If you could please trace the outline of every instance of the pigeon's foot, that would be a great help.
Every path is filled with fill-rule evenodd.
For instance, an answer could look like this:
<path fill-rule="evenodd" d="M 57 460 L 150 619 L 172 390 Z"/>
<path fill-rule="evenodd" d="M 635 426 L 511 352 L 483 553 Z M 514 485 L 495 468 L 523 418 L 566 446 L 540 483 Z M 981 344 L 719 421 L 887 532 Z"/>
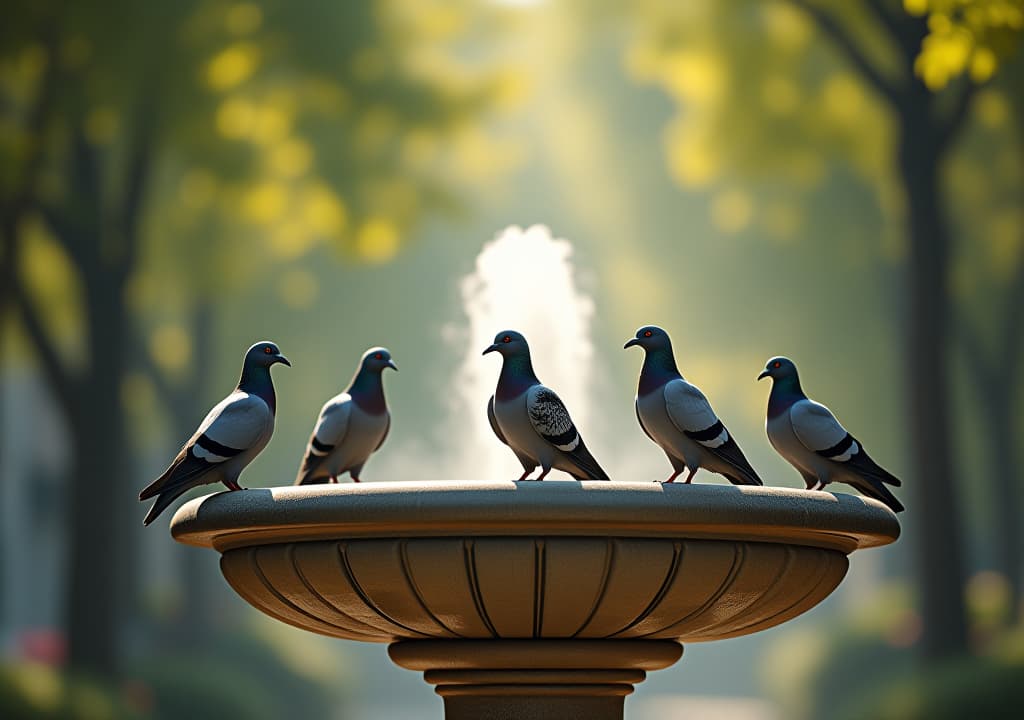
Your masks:
<path fill-rule="evenodd" d="M 551 470 L 551 468 L 546 468 L 548 469 L 544 469 L 542 473 L 536 478 L 536 481 L 542 481 L 548 474 Z"/>
<path fill-rule="evenodd" d="M 351 476 L 352 481 L 355 483 L 359 483 L 361 482 L 359 478 L 354 476 Z"/>
<path fill-rule="evenodd" d="M 532 471 L 532 469 L 525 471 L 518 479 L 518 481 L 524 481 L 528 480 L 528 476 Z"/>
<path fill-rule="evenodd" d="M 666 481 L 663 482 L 668 483 L 673 483 L 677 477 L 681 474 L 682 470 L 674 472 Z"/>
<path fill-rule="evenodd" d="M 244 490 L 245 489 L 236 482 L 238 481 L 231 480 L 231 481 L 225 479 L 224 484 L 229 490 L 234 491 Z"/>
<path fill-rule="evenodd" d="M 690 484 L 697 470 L 698 469 L 695 468 L 691 469 L 686 478 L 684 482 L 686 484 Z"/>

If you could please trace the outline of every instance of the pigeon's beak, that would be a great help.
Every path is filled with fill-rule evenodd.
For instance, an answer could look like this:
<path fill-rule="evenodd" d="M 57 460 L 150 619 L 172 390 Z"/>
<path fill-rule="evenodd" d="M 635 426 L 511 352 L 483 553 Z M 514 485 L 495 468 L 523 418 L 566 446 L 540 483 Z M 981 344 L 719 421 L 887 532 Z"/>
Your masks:
<path fill-rule="evenodd" d="M 276 361 L 285 365 L 291 368 L 291 363 L 285 356 L 278 354 L 276 357 Z"/>
<path fill-rule="evenodd" d="M 758 375 L 757 379 L 758 381 L 766 377 L 770 377 L 770 371 L 766 368 Z"/>
<path fill-rule="evenodd" d="M 623 345 L 623 350 L 631 347 L 640 345 L 639 339 L 634 337 L 629 340 Z"/>
<path fill-rule="evenodd" d="M 389 359 L 386 364 L 387 367 L 389 367 L 397 372 L 398 370 L 397 366 L 394 362 L 393 360 Z"/>
<path fill-rule="evenodd" d="M 483 351 L 482 355 L 485 355 L 491 352 L 498 351 L 499 347 L 496 343 L 489 346 Z"/>

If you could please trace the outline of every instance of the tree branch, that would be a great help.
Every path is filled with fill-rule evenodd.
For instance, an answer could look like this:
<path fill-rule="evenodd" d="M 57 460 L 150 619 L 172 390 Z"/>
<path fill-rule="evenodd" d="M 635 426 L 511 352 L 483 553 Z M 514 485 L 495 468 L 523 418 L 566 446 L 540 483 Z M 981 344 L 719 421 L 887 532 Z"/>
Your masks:
<path fill-rule="evenodd" d="M 22 323 L 41 364 L 44 374 L 58 401 L 70 418 L 75 408 L 78 392 L 76 380 L 68 371 L 61 359 L 57 350 L 45 328 L 27 291 L 16 272 L 10 289 L 15 304 L 19 310 Z"/>
<path fill-rule="evenodd" d="M 861 48 L 855 43 L 851 35 L 834 16 L 815 4 L 806 0 L 789 0 L 793 5 L 804 11 L 825 34 L 829 37 L 866 81 L 894 105 L 899 103 L 900 91 L 897 85 L 883 75 L 868 59 Z"/>
<path fill-rule="evenodd" d="M 166 376 L 156 365 L 147 349 L 146 344 L 136 323 L 131 322 L 128 328 L 129 342 L 131 349 L 131 354 L 135 361 L 139 363 L 143 371 L 152 381 L 161 405 L 167 408 L 175 408 L 176 399 L 180 393 L 168 380 Z"/>
<path fill-rule="evenodd" d="M 1020 310 L 1024 305 L 1024 253 L 1022 253 L 1010 286 L 1004 314 L 1005 325 L 1002 336 L 1005 342 L 1001 355 L 1007 368 L 1006 377 L 1016 377 L 1017 368 L 1024 345 L 1024 334 L 1018 327 L 1022 317 Z"/>
<path fill-rule="evenodd" d="M 982 85 L 975 84 L 969 78 L 965 78 L 961 84 L 957 95 L 953 102 L 952 107 L 944 119 L 938 120 L 937 139 L 943 145 L 949 143 L 963 126 L 965 120 L 970 110 L 973 98 Z"/>
<path fill-rule="evenodd" d="M 890 11 L 891 4 L 887 4 L 882 0 L 866 0 L 867 5 L 872 14 L 887 30 L 892 40 L 896 43 L 900 50 L 909 72 L 912 77 L 914 63 L 920 51 L 923 40 L 928 32 L 926 20 L 922 18 L 913 18 L 900 8 L 894 13 Z"/>
<path fill-rule="evenodd" d="M 122 259 L 122 270 L 127 274 L 134 268 L 140 242 L 141 221 L 145 197 L 155 148 L 153 142 L 156 131 L 156 96 L 148 89 L 139 104 L 139 109 L 136 115 L 136 126 L 129 148 L 126 177 L 122 203 L 119 209 L 119 224 L 124 246 L 124 255 Z"/>

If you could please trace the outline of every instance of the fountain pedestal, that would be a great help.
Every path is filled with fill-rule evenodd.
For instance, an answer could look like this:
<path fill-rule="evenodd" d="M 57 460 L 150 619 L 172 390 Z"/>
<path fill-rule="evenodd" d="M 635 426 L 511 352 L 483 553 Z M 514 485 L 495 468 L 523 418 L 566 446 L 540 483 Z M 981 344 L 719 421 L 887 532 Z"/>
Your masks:
<path fill-rule="evenodd" d="M 215 494 L 186 503 L 172 520 L 172 534 L 181 542 L 218 549 L 225 578 L 244 599 L 272 617 L 310 631 L 345 639 L 390 643 L 390 658 L 401 667 L 421 671 L 444 699 L 447 720 L 487 718 L 619 720 L 625 698 L 648 671 L 671 666 L 682 654 L 681 644 L 739 636 L 775 626 L 805 612 L 829 595 L 847 573 L 849 552 L 894 541 L 900 533 L 896 517 L 880 503 L 860 497 L 777 488 L 557 481 L 538 483 L 488 482 L 410 482 L 277 488 Z"/>
<path fill-rule="evenodd" d="M 682 654 L 682 645 L 673 641 L 627 640 L 541 640 L 446 640 L 404 641 L 390 645 L 388 654 L 395 663 L 408 669 L 424 671 L 425 679 L 444 700 L 446 720 L 467 720 L 481 718 L 516 718 L 522 720 L 617 720 L 622 718 L 624 697 L 633 692 L 633 685 L 644 680 L 647 671 L 661 669 L 675 663 Z"/>

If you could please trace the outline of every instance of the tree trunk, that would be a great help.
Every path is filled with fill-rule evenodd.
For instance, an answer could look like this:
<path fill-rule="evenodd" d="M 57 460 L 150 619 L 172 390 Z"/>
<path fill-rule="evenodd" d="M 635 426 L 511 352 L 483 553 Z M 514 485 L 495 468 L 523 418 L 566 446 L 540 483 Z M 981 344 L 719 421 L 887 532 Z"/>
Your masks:
<path fill-rule="evenodd" d="M 1013 409 L 1016 393 L 1010 393 L 1014 389 L 1014 383 L 1008 383 L 1008 387 L 994 388 L 995 392 L 984 411 L 990 414 L 991 419 L 990 430 L 988 434 L 993 462 L 995 505 L 995 522 L 999 531 L 995 551 L 997 565 L 1005 575 L 1009 584 L 1010 622 L 1015 621 L 1020 612 L 1022 561 L 1020 523 L 1021 502 L 1017 461 L 1016 426 Z"/>
<path fill-rule="evenodd" d="M 212 567 L 204 553 L 198 552 L 193 548 L 184 548 L 182 580 L 184 597 L 181 615 L 176 627 L 177 635 L 192 647 L 201 647 L 212 640 L 217 627 L 212 595 L 215 591 L 211 585 Z M 185 432 L 201 419 L 206 410 L 207 387 L 209 378 L 208 369 L 212 366 L 213 346 L 213 302 L 206 296 L 200 298 L 193 313 L 192 332 L 194 339 L 194 350 L 189 381 L 174 406 L 174 419 L 178 430 Z"/>
<path fill-rule="evenodd" d="M 94 272 L 86 272 L 86 307 L 89 348 L 89 368 L 79 387 L 71 422 L 74 466 L 70 480 L 71 496 L 69 525 L 70 537 L 70 585 L 68 594 L 67 621 L 70 663 L 73 668 L 111 677 L 117 674 L 119 651 L 119 604 L 115 589 L 119 587 L 120 549 L 124 519 L 119 511 L 118 493 L 126 492 L 125 473 L 126 439 L 120 394 L 126 313 L 123 301 L 124 279 L 120 270 L 112 270 L 99 260 Z"/>
<path fill-rule="evenodd" d="M 949 244 L 948 227 L 940 207 L 939 174 L 944 148 L 935 131 L 926 96 L 902 109 L 898 156 L 899 173 L 907 198 L 909 247 L 907 277 L 909 301 L 905 345 L 911 453 L 915 475 L 909 484 L 915 499 L 911 507 L 918 527 L 916 551 L 921 579 L 921 605 L 924 623 L 923 650 L 927 659 L 939 659 L 967 651 L 967 632 L 964 599 L 964 565 L 961 523 L 950 448 L 948 343 L 949 299 L 947 291 Z"/>

